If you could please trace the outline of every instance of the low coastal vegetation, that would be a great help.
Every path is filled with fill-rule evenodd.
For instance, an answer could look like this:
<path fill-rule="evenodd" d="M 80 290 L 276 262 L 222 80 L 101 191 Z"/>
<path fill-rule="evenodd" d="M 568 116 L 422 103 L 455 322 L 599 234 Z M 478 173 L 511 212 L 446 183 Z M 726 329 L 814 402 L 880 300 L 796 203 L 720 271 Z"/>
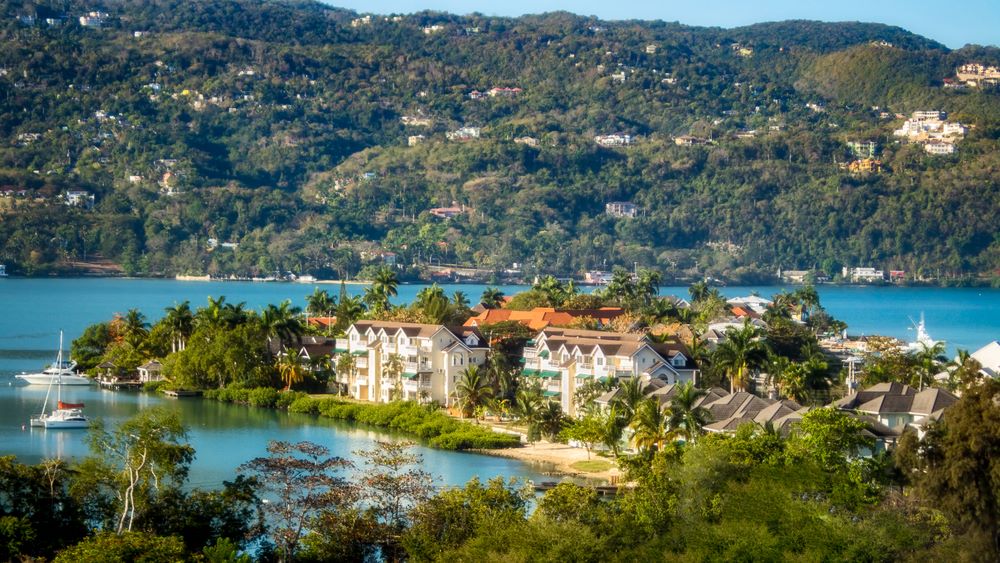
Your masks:
<path fill-rule="evenodd" d="M 290 412 L 314 415 L 339 420 L 364 424 L 410 434 L 426 441 L 432 447 L 449 450 L 494 449 L 520 447 L 520 435 L 492 431 L 483 426 L 453 419 L 440 410 L 437 405 L 419 405 L 413 402 L 400 401 L 387 404 L 365 404 L 333 397 L 313 397 L 304 393 L 291 391 L 280 392 L 272 388 L 256 388 L 250 389 L 227 388 L 218 390 L 209 390 L 204 393 L 205 398 L 259 407 L 286 409 Z"/>

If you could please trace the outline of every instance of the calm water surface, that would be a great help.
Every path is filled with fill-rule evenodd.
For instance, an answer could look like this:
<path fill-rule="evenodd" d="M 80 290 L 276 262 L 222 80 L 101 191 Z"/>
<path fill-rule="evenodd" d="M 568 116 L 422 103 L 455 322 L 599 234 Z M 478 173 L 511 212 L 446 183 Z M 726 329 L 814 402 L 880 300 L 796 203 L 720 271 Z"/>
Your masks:
<path fill-rule="evenodd" d="M 243 302 L 253 310 L 288 298 L 301 307 L 316 285 L 302 284 L 234 282 L 181 282 L 170 280 L 88 279 L 0 279 L 0 454 L 14 454 L 28 463 L 55 456 L 76 457 L 86 454 L 85 432 L 20 428 L 40 408 L 46 389 L 13 385 L 13 373 L 37 369 L 54 358 L 59 328 L 65 331 L 65 349 L 89 324 L 107 320 L 115 313 L 138 307 L 152 322 L 161 317 L 165 308 L 189 299 L 193 307 L 205 306 L 208 296 L 226 296 L 227 302 Z M 371 447 L 372 441 L 387 434 L 333 421 L 198 400 L 172 400 L 144 394 L 102 391 L 96 388 L 66 389 L 64 399 L 87 402 L 87 412 L 111 423 L 120 422 L 144 407 L 163 403 L 177 410 L 191 431 L 190 439 L 198 454 L 192 472 L 193 484 L 214 485 L 231 477 L 237 465 L 263 453 L 268 439 L 308 440 L 327 445 L 336 455 L 349 456 L 352 451 Z M 911 340 L 910 320 L 924 313 L 929 334 L 948 342 L 950 352 L 958 348 L 974 350 L 1000 336 L 1000 289 L 960 289 L 822 286 L 818 290 L 824 305 L 833 316 L 848 322 L 850 334 L 883 334 Z M 511 475 L 539 479 L 541 468 L 506 459 L 421 448 L 426 468 L 447 484 L 460 484 L 475 476 Z M 768 298 L 783 287 L 727 287 L 721 292 L 728 297 L 757 293 Z M 474 303 L 485 285 L 445 285 L 445 292 L 464 291 Z M 410 302 L 424 285 L 402 285 L 396 303 Z M 687 296 L 686 287 L 664 288 L 660 293 Z M 363 285 L 347 285 L 350 294 L 363 293 Z M 500 287 L 509 295 L 525 288 L 516 286 Z M 338 285 L 319 285 L 336 296 Z"/>

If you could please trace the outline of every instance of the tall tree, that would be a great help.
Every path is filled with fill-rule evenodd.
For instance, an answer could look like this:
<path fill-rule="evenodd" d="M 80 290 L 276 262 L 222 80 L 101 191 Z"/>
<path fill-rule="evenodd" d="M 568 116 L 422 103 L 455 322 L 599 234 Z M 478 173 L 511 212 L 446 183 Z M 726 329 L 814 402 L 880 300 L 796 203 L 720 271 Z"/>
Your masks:
<path fill-rule="evenodd" d="M 171 337 L 171 351 L 174 352 L 184 350 L 187 340 L 190 336 L 194 328 L 194 316 L 190 307 L 190 302 L 186 300 L 179 304 L 165 308 L 166 314 L 163 321 L 166 325 Z"/>
<path fill-rule="evenodd" d="M 1000 560 L 1000 382 L 988 380 L 966 389 L 959 401 L 949 408 L 945 417 L 931 424 L 923 440 L 917 440 L 913 433 L 904 434 L 897 457 L 901 459 L 905 473 L 913 479 L 920 497 L 947 513 L 968 536 L 985 560 Z"/>
<path fill-rule="evenodd" d="M 677 389 L 672 397 L 668 411 L 669 415 L 667 423 L 673 435 L 682 437 L 688 442 L 693 443 L 701 432 L 703 427 L 710 422 L 711 417 L 707 409 L 698 405 L 698 400 L 707 392 L 696 388 L 691 382 L 678 384 Z"/>
<path fill-rule="evenodd" d="M 434 491 L 433 480 L 430 474 L 420 468 L 422 464 L 422 456 L 412 452 L 413 442 L 376 441 L 374 449 L 353 452 L 365 461 L 365 469 L 359 481 L 370 513 L 378 524 L 377 542 L 384 558 L 391 561 L 404 559 L 401 538 L 410 524 L 409 514 L 415 507 L 429 499 Z"/>
<path fill-rule="evenodd" d="M 261 496 L 270 501 L 263 504 L 263 510 L 270 522 L 270 534 L 279 551 L 279 559 L 284 562 L 291 562 L 297 553 L 300 541 L 310 521 L 322 511 L 353 504 L 357 497 L 357 489 L 337 473 L 352 468 L 351 462 L 339 457 L 329 457 L 329 451 L 326 447 L 308 442 L 291 443 L 280 441 L 270 441 L 267 447 L 268 456 L 255 458 L 239 467 L 240 473 L 256 479 L 261 491 Z"/>
<path fill-rule="evenodd" d="M 486 399 L 493 395 L 493 390 L 485 373 L 477 366 L 469 366 L 463 370 L 456 385 L 454 393 L 463 417 L 472 416 L 476 408 L 484 404 Z"/>
<path fill-rule="evenodd" d="M 115 520 L 111 527 L 119 534 L 132 530 L 133 524 L 163 488 L 182 486 L 186 480 L 190 463 L 194 457 L 194 449 L 185 442 L 187 434 L 177 414 L 162 407 L 141 409 L 136 415 L 113 430 L 107 430 L 100 421 L 93 422 L 88 440 L 92 456 L 86 460 L 80 471 L 82 476 L 75 485 L 98 495 L 103 490 L 111 492 L 115 502 Z"/>
<path fill-rule="evenodd" d="M 760 336 L 758 329 L 747 320 L 741 328 L 728 328 L 725 334 L 726 338 L 717 347 L 712 357 L 712 363 L 719 369 L 724 370 L 730 381 L 730 392 L 737 390 L 747 390 L 749 383 L 750 374 L 764 365 L 767 357 L 766 345 Z"/>
<path fill-rule="evenodd" d="M 487 287 L 482 293 L 480 297 L 480 302 L 486 307 L 492 309 L 497 309 L 503 306 L 504 300 L 504 293 L 499 289 L 495 287 Z"/>
<path fill-rule="evenodd" d="M 331 297 L 327 291 L 316 287 L 312 293 L 306 297 L 307 305 L 307 312 L 313 316 L 331 316 L 337 307 L 337 302 L 335 298 Z"/>
<path fill-rule="evenodd" d="M 660 408 L 659 403 L 655 398 L 646 399 L 639 405 L 631 423 L 632 433 L 632 442 L 639 451 L 661 450 L 671 434 L 668 422 L 668 418 Z"/>
<path fill-rule="evenodd" d="M 291 300 L 286 299 L 277 306 L 269 304 L 261 311 L 260 322 L 265 334 L 269 337 L 277 337 L 283 342 L 289 342 L 305 333 L 305 328 L 300 317 L 301 309 L 291 304 Z"/>

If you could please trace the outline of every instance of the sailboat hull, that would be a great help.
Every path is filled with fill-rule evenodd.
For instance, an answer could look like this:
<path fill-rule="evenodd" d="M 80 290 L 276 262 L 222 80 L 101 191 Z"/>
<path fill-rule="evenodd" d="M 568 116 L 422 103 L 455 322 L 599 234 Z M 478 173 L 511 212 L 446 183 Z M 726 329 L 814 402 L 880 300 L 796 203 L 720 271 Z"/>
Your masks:
<path fill-rule="evenodd" d="M 89 420 L 85 417 L 80 409 L 73 409 L 59 409 L 55 411 L 50 415 L 42 419 L 43 424 L 46 429 L 66 429 L 89 428 Z"/>

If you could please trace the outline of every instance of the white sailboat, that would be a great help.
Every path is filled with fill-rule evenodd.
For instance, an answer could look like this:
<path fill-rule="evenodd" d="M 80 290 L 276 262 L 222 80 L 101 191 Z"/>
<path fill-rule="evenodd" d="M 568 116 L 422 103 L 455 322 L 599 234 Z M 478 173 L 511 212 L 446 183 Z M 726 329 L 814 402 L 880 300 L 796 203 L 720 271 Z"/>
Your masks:
<path fill-rule="evenodd" d="M 83 413 L 84 403 L 69 403 L 61 401 L 62 384 L 59 384 L 57 395 L 57 408 L 50 413 L 46 413 L 52 385 L 58 383 L 59 377 L 50 377 L 45 398 L 40 414 L 30 417 L 30 426 L 57 429 L 89 428 L 89 420 Z M 60 346 L 55 365 L 62 365 L 62 332 L 60 332 Z"/>
<path fill-rule="evenodd" d="M 943 343 L 943 341 L 937 341 L 932 338 L 927 331 L 923 311 L 920 316 L 919 323 L 915 322 L 910 317 L 910 320 L 916 330 L 916 337 L 914 341 L 907 344 L 905 348 L 906 352 L 913 353 L 917 353 L 929 348 L 932 348 L 938 344 Z"/>
<path fill-rule="evenodd" d="M 83 413 L 82 409 L 84 405 L 83 403 L 66 403 L 59 400 L 57 403 L 58 408 L 49 415 L 42 418 L 42 423 L 46 429 L 64 429 L 89 428 L 89 420 Z"/>
<path fill-rule="evenodd" d="M 60 330 L 60 337 L 59 348 L 56 361 L 38 373 L 24 373 L 15 375 L 15 379 L 30 385 L 47 385 L 51 384 L 62 385 L 88 385 L 92 383 L 91 379 L 74 371 L 78 363 L 72 360 L 64 361 L 62 357 L 63 339 L 63 334 Z"/>

